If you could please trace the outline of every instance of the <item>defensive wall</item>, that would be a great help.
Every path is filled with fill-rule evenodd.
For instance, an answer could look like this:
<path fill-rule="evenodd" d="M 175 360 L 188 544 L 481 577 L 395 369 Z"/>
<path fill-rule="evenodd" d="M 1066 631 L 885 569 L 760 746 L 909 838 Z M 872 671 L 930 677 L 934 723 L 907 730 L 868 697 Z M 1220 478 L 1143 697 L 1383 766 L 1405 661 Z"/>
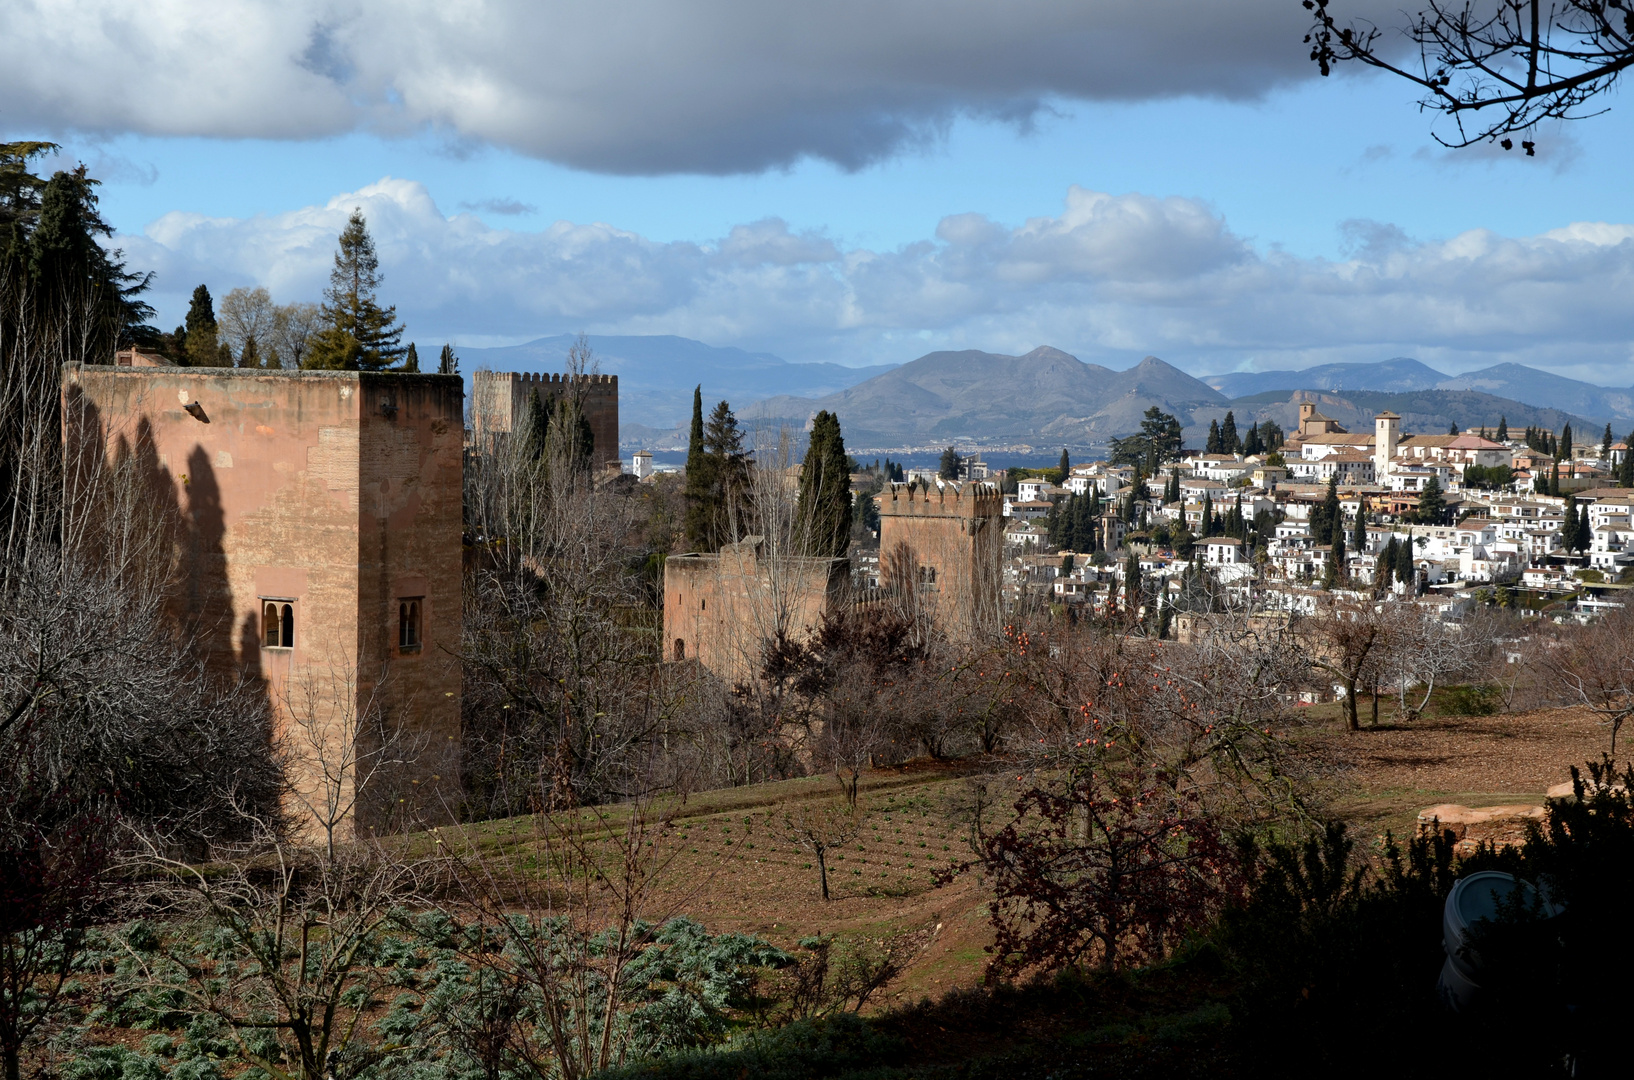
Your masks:
<path fill-rule="evenodd" d="M 847 602 L 851 571 L 848 559 L 789 556 L 767 557 L 761 537 L 753 536 L 722 548 L 720 552 L 670 555 L 665 561 L 663 617 L 665 658 L 672 661 L 693 660 L 732 684 L 754 679 L 761 667 L 763 646 L 781 630 L 796 640 L 804 639 L 826 612 Z"/>
<path fill-rule="evenodd" d="M 579 375 L 478 371 L 473 374 L 472 426 L 475 432 L 511 432 L 524 415 L 530 398 L 536 390 L 543 405 L 570 392 L 577 393 L 594 438 L 594 468 L 596 472 L 620 466 L 619 448 L 618 379 L 616 375 L 589 374 Z"/>
<path fill-rule="evenodd" d="M 226 676 L 242 671 L 260 680 L 276 709 L 278 734 L 293 751 L 296 797 L 320 796 L 325 772 L 345 771 L 343 801 L 350 801 L 356 775 L 389 756 L 413 762 L 375 775 L 351 822 L 359 835 L 389 829 L 397 818 L 440 820 L 459 799 L 460 669 L 452 655 L 461 638 L 463 385 L 458 375 L 83 365 L 66 365 L 63 375 L 64 439 L 69 454 L 136 455 L 155 498 L 172 508 L 181 575 L 174 606 L 199 639 L 209 666 Z M 375 713 L 379 724 L 358 723 Z"/>
<path fill-rule="evenodd" d="M 930 484 L 894 484 L 877 496 L 882 584 L 901 591 L 911 583 L 892 579 L 904 561 L 911 565 L 915 587 L 923 601 L 932 606 L 933 617 L 950 636 L 967 638 L 996 627 L 1000 612 L 1003 501 L 997 485 L 984 482 Z"/>

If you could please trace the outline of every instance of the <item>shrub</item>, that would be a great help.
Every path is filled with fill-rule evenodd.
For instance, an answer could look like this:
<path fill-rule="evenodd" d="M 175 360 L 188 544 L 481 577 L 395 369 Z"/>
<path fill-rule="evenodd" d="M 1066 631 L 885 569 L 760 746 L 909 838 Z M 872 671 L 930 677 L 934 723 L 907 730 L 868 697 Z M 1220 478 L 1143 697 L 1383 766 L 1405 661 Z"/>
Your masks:
<path fill-rule="evenodd" d="M 1501 710 L 1503 699 L 1502 687 L 1484 684 L 1466 684 L 1446 687 L 1440 697 L 1438 711 L 1445 715 L 1462 716 L 1478 716 L 1491 715 Z"/>

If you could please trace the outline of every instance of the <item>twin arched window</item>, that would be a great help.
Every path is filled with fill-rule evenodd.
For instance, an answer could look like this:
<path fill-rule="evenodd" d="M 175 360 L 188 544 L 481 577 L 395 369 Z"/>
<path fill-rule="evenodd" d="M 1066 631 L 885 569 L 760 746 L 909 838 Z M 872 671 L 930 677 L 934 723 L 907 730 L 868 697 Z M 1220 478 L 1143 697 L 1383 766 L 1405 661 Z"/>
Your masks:
<path fill-rule="evenodd" d="M 421 627 L 421 606 L 419 598 L 400 601 L 399 610 L 399 638 L 398 647 L 400 651 L 416 650 L 420 648 L 422 638 Z"/>
<path fill-rule="evenodd" d="M 294 643 L 294 612 L 292 603 L 281 603 L 274 601 L 266 601 L 263 606 L 262 617 L 262 643 L 264 648 L 292 648 Z"/>

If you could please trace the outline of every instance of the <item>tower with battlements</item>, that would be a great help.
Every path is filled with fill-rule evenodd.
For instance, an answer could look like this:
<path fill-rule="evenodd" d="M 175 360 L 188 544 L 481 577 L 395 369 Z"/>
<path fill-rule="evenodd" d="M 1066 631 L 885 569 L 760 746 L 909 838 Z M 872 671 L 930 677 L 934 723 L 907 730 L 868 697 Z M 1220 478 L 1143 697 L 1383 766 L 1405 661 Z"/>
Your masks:
<path fill-rule="evenodd" d="M 932 609 L 934 619 L 951 637 L 968 638 L 997 627 L 1001 608 L 1002 497 L 996 485 L 983 482 L 928 484 L 893 484 L 879 495 L 881 570 L 888 588 L 913 588 Z"/>
<path fill-rule="evenodd" d="M 478 371 L 473 374 L 472 428 L 475 433 L 509 433 L 521 421 L 532 393 L 537 391 L 543 405 L 568 393 L 577 393 L 594 437 L 594 468 L 596 472 L 621 469 L 619 452 L 618 379 L 616 375 L 589 374 L 579 375 Z"/>

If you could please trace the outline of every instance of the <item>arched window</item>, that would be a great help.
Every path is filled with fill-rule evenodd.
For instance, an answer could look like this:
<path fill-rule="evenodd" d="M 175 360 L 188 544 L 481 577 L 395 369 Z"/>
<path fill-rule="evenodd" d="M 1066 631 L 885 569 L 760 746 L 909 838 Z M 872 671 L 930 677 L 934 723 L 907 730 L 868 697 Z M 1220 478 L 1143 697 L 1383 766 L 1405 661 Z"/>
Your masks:
<path fill-rule="evenodd" d="M 707 610 L 707 599 L 700 599 L 700 610 Z"/>
<path fill-rule="evenodd" d="M 418 599 L 409 599 L 399 602 L 399 650 L 417 650 L 421 645 L 420 603 Z"/>
<path fill-rule="evenodd" d="M 262 639 L 263 647 L 278 647 L 280 640 L 280 618 L 278 607 L 275 603 L 264 603 L 262 615 Z"/>
<path fill-rule="evenodd" d="M 674 644 L 674 658 L 678 661 L 684 660 L 686 655 L 686 648 L 684 639 L 676 638 Z"/>
<path fill-rule="evenodd" d="M 295 621 L 293 608 L 291 604 L 282 604 L 281 617 L 281 635 L 280 646 L 286 648 L 292 648 L 294 643 L 295 627 Z"/>

